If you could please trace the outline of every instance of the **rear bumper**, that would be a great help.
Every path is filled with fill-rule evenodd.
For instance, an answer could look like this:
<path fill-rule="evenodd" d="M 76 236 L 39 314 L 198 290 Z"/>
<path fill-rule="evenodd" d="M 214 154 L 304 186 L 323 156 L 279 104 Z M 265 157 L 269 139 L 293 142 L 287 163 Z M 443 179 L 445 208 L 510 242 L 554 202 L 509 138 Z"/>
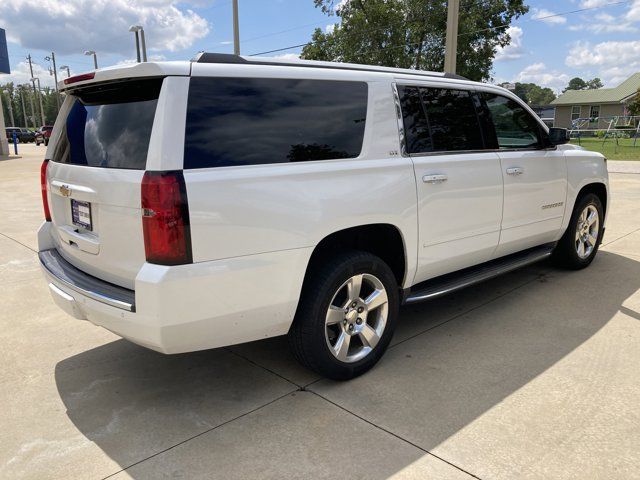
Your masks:
<path fill-rule="evenodd" d="M 89 321 L 133 342 L 151 349 L 165 353 L 180 353 L 224 346 L 285 334 L 289 329 L 295 313 L 306 266 L 312 249 L 303 249 L 278 252 L 170 267 L 145 263 L 135 279 L 135 292 L 108 283 L 86 274 L 67 262 L 53 249 L 41 251 L 39 255 L 43 271 L 49 284 L 50 293 L 58 306 L 73 317 Z"/>
<path fill-rule="evenodd" d="M 54 249 L 39 252 L 39 259 L 43 270 L 48 279 L 65 288 L 73 291 L 85 297 L 110 306 L 130 312 L 135 312 L 135 292 L 101 280 L 87 274 L 76 268 L 67 261 Z"/>

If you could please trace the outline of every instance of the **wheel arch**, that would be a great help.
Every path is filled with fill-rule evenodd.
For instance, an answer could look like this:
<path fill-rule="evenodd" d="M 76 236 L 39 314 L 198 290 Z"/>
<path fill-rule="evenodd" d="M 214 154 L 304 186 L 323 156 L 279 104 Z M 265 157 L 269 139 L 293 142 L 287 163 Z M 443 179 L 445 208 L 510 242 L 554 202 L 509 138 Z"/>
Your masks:
<path fill-rule="evenodd" d="M 327 235 L 316 245 L 309 259 L 305 274 L 305 281 L 316 265 L 328 256 L 338 251 L 351 250 L 359 250 L 368 252 L 381 258 L 390 267 L 396 278 L 399 288 L 404 284 L 408 271 L 406 243 L 401 231 L 396 225 L 386 223 L 362 224 L 361 225 L 338 230 Z"/>

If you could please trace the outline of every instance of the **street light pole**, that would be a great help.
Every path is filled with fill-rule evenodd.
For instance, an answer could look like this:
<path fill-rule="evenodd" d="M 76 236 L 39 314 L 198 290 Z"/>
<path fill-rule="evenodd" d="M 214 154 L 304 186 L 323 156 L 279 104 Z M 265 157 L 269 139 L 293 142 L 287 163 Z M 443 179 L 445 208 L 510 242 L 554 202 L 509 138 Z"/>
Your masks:
<path fill-rule="evenodd" d="M 40 91 L 36 89 L 34 77 L 33 72 L 32 59 L 30 54 L 26 57 L 29 63 L 31 78 L 31 80 L 33 88 L 34 95 L 40 96 Z M 33 117 L 32 118 L 35 128 L 35 119 L 37 114 L 34 109 L 33 106 L 33 100 L 31 100 Z M 44 116 L 42 113 L 42 118 L 44 118 Z M 44 124 L 44 119 L 43 122 Z"/>
<path fill-rule="evenodd" d="M 142 54 L 142 58 L 143 62 L 147 62 L 147 57 L 146 46 L 145 35 L 144 30 L 142 26 L 140 26 L 140 37 Z"/>
<path fill-rule="evenodd" d="M 445 45 L 444 72 L 454 74 L 456 73 L 457 40 L 458 32 L 459 0 L 448 0 L 447 19 L 447 25 Z"/>
<path fill-rule="evenodd" d="M 147 59 L 146 44 L 145 35 L 143 26 L 139 25 L 133 25 L 129 27 L 129 32 L 133 32 L 135 35 L 137 60 L 139 64 L 142 61 L 147 63 Z M 141 57 L 141 52 L 142 54 L 142 60 Z"/>
<path fill-rule="evenodd" d="M 3 91 L 7 95 L 8 99 L 8 107 L 11 125 L 13 127 L 15 127 L 13 112 L 12 97 L 11 93 L 8 89 Z"/>
<path fill-rule="evenodd" d="M 70 70 L 68 66 L 64 65 L 62 66 L 60 66 L 60 71 L 66 70 L 68 79 L 70 76 Z"/>
<path fill-rule="evenodd" d="M 85 50 L 84 55 L 91 56 L 92 54 L 94 62 L 94 66 L 96 70 L 98 69 L 97 56 L 96 52 L 92 50 L 88 51 L 86 51 Z"/>
<path fill-rule="evenodd" d="M 233 0 L 233 20 L 234 42 L 234 55 L 240 55 L 239 27 L 238 8 L 238 0 Z"/>

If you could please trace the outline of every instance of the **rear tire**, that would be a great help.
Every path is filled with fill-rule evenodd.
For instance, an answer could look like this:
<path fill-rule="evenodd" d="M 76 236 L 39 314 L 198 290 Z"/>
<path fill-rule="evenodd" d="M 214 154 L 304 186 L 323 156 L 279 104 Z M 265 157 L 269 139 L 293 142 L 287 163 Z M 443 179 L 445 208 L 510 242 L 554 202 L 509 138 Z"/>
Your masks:
<path fill-rule="evenodd" d="M 594 194 L 587 194 L 577 200 L 567 229 L 555 248 L 552 257 L 553 262 L 560 267 L 575 270 L 587 267 L 594 259 L 602 239 L 603 230 L 604 212 L 601 200 Z"/>
<path fill-rule="evenodd" d="M 378 257 L 366 252 L 352 251 L 340 254 L 309 273 L 305 282 L 294 321 L 288 335 L 291 350 L 300 363 L 325 377 L 337 380 L 347 380 L 363 374 L 374 366 L 383 355 L 393 335 L 398 315 L 399 299 L 397 282 L 391 269 Z"/>

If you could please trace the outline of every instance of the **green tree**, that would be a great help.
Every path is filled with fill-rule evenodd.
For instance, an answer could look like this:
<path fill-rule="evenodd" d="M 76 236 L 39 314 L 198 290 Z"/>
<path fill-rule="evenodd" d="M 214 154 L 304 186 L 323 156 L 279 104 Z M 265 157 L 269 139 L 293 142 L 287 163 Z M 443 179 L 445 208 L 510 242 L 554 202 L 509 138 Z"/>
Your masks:
<path fill-rule="evenodd" d="M 595 78 L 586 82 L 587 86 L 587 89 L 598 89 L 603 87 L 603 84 L 600 78 L 596 77 Z"/>
<path fill-rule="evenodd" d="M 307 59 L 345 62 L 442 71 L 444 63 L 444 41 L 446 30 L 447 2 L 430 0 L 351 0 L 339 4 L 337 0 L 314 0 L 316 6 L 329 16 L 336 15 L 341 21 L 332 31 L 326 32 L 316 29 L 309 44 L 304 47 L 301 57 Z M 529 9 L 522 0 L 476 0 L 462 3 L 460 15 L 457 60 L 457 73 L 474 80 L 489 80 L 497 48 L 507 46 L 511 40 L 507 30 L 512 20 L 526 13 Z"/>
<path fill-rule="evenodd" d="M 547 87 L 542 87 L 533 83 L 524 83 L 516 82 L 514 93 L 527 103 L 533 105 L 547 105 L 556 98 L 553 90 Z M 507 84 L 501 84 L 503 87 Z"/>
<path fill-rule="evenodd" d="M 627 109 L 630 115 L 636 116 L 640 115 L 640 89 L 639 87 L 635 95 L 627 104 Z"/>
<path fill-rule="evenodd" d="M 8 109 L 10 104 L 12 109 L 15 126 L 31 128 L 39 128 L 41 125 L 40 107 L 38 99 L 30 85 L 22 87 L 9 82 L 5 84 L 0 84 L 0 92 L 2 95 L 3 112 L 6 124 L 9 125 L 10 117 Z M 43 87 L 41 93 L 45 116 L 45 123 L 49 125 L 53 124 L 57 115 L 57 105 L 55 88 Z M 26 112 L 23 112 L 21 97 L 21 93 L 24 103 Z M 25 113 L 27 117 L 27 125 L 25 125 Z"/>
<path fill-rule="evenodd" d="M 573 77 L 569 82 L 567 86 L 563 91 L 563 93 L 569 90 L 583 90 L 603 88 L 603 84 L 600 78 L 596 77 L 590 80 L 586 81 L 579 77 Z"/>

